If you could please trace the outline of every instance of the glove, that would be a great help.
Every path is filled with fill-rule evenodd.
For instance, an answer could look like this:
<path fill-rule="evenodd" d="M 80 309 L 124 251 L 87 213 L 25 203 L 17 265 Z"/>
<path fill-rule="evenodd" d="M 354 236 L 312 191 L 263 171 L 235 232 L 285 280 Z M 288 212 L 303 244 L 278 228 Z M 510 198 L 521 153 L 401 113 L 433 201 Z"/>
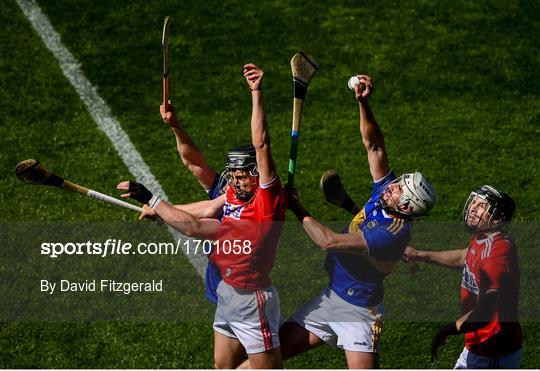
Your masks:
<path fill-rule="evenodd" d="M 437 360 L 437 351 L 439 347 L 443 346 L 446 342 L 447 337 L 451 335 L 455 335 L 460 333 L 456 327 L 455 321 L 451 323 L 441 327 L 434 336 L 432 340 L 431 349 L 431 357 L 432 361 Z"/>
<path fill-rule="evenodd" d="M 129 181 L 129 193 L 130 193 L 129 197 L 134 199 L 139 202 L 143 204 L 148 204 L 153 196 L 153 195 L 144 185 L 134 181 Z"/>
<path fill-rule="evenodd" d="M 310 213 L 305 209 L 301 203 L 297 192 L 295 188 L 287 185 L 285 187 L 286 196 L 287 194 L 288 203 L 287 207 L 295 214 L 299 221 L 302 221 L 305 217 L 310 216 Z"/>

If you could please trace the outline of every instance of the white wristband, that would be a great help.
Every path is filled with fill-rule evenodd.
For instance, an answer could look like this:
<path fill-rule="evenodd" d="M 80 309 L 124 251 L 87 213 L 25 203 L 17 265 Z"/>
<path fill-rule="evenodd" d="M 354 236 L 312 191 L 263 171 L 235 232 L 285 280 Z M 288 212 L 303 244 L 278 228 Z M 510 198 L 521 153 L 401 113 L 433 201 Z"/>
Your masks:
<path fill-rule="evenodd" d="M 155 209 L 161 201 L 161 199 L 157 196 L 153 195 L 148 204 L 151 207 L 149 208 Z"/>

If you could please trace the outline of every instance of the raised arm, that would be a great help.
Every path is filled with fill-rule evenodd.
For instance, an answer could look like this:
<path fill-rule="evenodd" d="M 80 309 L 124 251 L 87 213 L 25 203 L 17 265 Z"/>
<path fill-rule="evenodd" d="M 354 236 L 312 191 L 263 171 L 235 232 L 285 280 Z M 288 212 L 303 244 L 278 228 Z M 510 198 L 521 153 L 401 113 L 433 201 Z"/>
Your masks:
<path fill-rule="evenodd" d="M 175 136 L 177 145 L 177 150 L 183 163 L 188 169 L 193 174 L 204 189 L 207 190 L 212 187 L 215 177 L 217 174 L 215 170 L 208 165 L 202 152 L 185 130 L 177 116 L 175 108 L 171 105 L 168 106 L 169 110 L 167 112 L 162 104 L 160 107 L 160 111 L 163 121 L 170 126 Z"/>
<path fill-rule="evenodd" d="M 359 105 L 360 125 L 360 130 L 364 146 L 367 152 L 368 160 L 371 174 L 374 180 L 378 180 L 384 177 L 389 171 L 389 167 L 388 160 L 385 148 L 384 137 L 380 128 L 368 103 L 368 98 L 374 88 L 370 77 L 365 75 L 358 75 L 361 84 L 355 86 L 355 94 Z"/>
<path fill-rule="evenodd" d="M 243 73 L 251 90 L 252 102 L 251 130 L 252 136 L 252 143 L 256 151 L 257 164 L 260 184 L 265 184 L 272 180 L 276 175 L 275 166 L 272 156 L 270 146 L 270 137 L 267 125 L 263 104 L 261 87 L 264 74 L 263 71 L 253 64 L 247 64 L 244 66 Z"/>
<path fill-rule="evenodd" d="M 404 261 L 409 261 L 422 262 L 441 266 L 449 268 L 461 269 L 465 263 L 466 254 L 468 249 L 464 249 L 444 251 L 424 251 L 415 249 L 409 245 L 404 252 Z"/>

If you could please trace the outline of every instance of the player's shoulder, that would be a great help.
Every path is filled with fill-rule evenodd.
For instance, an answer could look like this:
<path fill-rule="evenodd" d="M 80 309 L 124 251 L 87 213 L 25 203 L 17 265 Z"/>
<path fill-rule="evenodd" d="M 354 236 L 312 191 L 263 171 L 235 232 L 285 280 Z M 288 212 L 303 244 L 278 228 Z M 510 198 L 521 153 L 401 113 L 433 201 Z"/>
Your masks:
<path fill-rule="evenodd" d="M 394 170 L 389 170 L 387 174 L 385 174 L 382 178 L 378 179 L 375 179 L 373 182 L 374 186 L 383 186 L 390 182 L 394 181 L 396 178 L 395 173 L 392 171 Z"/>
<path fill-rule="evenodd" d="M 255 195 L 255 199 L 268 200 L 273 200 L 278 199 L 284 201 L 286 200 L 286 196 L 284 188 L 278 175 L 276 174 L 271 180 L 265 183 L 261 183 L 258 188 Z"/>
<path fill-rule="evenodd" d="M 383 185 L 396 179 L 395 172 L 394 174 L 393 170 L 389 170 L 387 174 L 385 174 L 382 178 L 378 179 L 375 179 L 374 182 L 375 185 Z"/>
<path fill-rule="evenodd" d="M 496 231 L 492 237 L 493 241 L 492 243 L 494 247 L 503 250 L 511 250 L 515 248 L 515 244 L 513 239 L 510 234 L 506 231 Z"/>
<path fill-rule="evenodd" d="M 362 226 L 363 233 L 374 233 L 380 236 L 378 237 L 392 241 L 406 239 L 410 237 L 411 233 L 411 224 L 409 220 L 401 218 L 386 217 L 382 216 L 366 222 Z"/>
<path fill-rule="evenodd" d="M 370 201 L 374 201 L 374 200 L 379 198 L 381 192 L 387 187 L 389 183 L 393 182 L 396 178 L 395 174 L 391 169 L 385 176 L 379 179 L 374 180 L 373 185 Z"/>
<path fill-rule="evenodd" d="M 283 189 L 279 175 L 276 174 L 272 179 L 265 183 L 261 183 L 259 186 L 259 190 L 279 189 Z"/>
<path fill-rule="evenodd" d="M 496 231 L 489 234 L 486 238 L 486 242 L 485 247 L 482 251 L 482 258 L 488 260 L 494 260 L 502 258 L 503 260 L 507 259 L 511 259 L 516 257 L 516 247 L 513 240 L 509 234 L 505 231 Z"/>

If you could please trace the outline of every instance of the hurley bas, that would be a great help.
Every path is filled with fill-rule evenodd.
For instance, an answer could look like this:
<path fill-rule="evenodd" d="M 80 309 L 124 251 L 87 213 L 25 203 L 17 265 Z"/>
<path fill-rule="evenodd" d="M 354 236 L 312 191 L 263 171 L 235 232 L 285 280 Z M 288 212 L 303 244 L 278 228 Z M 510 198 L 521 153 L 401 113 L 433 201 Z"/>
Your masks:
<path fill-rule="evenodd" d="M 47 280 L 40 280 L 40 284 L 41 292 L 46 292 L 53 295 L 58 287 L 60 292 L 119 292 L 128 295 L 134 292 L 163 292 L 163 280 L 146 282 L 118 282 L 114 280 L 104 280 L 86 280 L 82 282 L 74 282 L 67 280 L 60 280 L 59 285 L 58 282 L 51 282 Z"/>

